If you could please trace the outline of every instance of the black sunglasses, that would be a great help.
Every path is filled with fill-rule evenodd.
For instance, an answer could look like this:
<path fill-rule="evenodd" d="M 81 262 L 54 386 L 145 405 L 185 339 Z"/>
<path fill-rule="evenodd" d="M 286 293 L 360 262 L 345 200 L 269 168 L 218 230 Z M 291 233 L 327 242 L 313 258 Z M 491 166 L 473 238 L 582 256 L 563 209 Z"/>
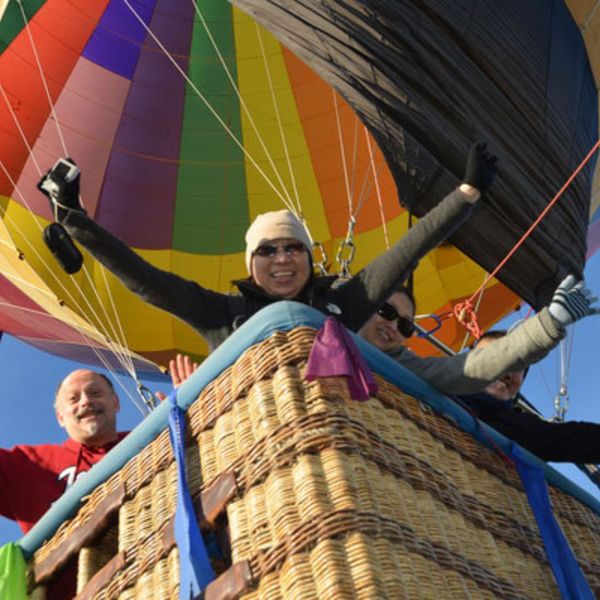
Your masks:
<path fill-rule="evenodd" d="M 288 256 L 294 256 L 304 252 L 306 248 L 304 244 L 300 242 L 293 242 L 282 245 L 268 244 L 260 245 L 254 250 L 253 255 L 272 258 L 276 256 L 280 248 L 282 248 L 284 253 Z"/>
<path fill-rule="evenodd" d="M 403 337 L 408 338 L 412 336 L 415 330 L 414 323 L 409 319 L 398 314 L 397 310 L 392 304 L 385 302 L 377 309 L 377 314 L 387 321 L 392 321 L 397 320 L 397 328 Z"/>

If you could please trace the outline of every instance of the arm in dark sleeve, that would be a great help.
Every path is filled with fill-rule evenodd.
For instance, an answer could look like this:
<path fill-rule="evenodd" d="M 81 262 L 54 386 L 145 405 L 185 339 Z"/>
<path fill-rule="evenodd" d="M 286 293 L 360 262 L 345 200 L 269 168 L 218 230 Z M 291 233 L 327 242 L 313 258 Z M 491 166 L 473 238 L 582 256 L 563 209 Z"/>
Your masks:
<path fill-rule="evenodd" d="M 207 330 L 216 329 L 230 325 L 230 319 L 227 299 L 225 295 L 204 288 L 195 282 L 184 279 L 172 273 L 158 269 L 143 259 L 113 235 L 84 214 L 72 210 L 63 221 L 63 225 L 71 236 L 80 243 L 102 264 L 118 277 L 125 286 L 145 301 L 174 315 L 189 323 L 203 335 Z"/>
<path fill-rule="evenodd" d="M 471 213 L 474 200 L 457 189 L 420 220 L 389 250 L 374 260 L 348 281 L 333 291 L 332 299 L 342 310 L 342 320 L 349 329 L 357 331 L 364 323 L 391 294 L 394 288 L 408 277 L 421 258 L 451 235 Z"/>
<path fill-rule="evenodd" d="M 485 416 L 484 420 L 495 429 L 518 443 L 543 460 L 558 462 L 589 463 L 600 463 L 600 424 L 576 421 L 559 423 L 545 421 L 535 415 L 515 410 L 498 411 L 493 414 Z"/>

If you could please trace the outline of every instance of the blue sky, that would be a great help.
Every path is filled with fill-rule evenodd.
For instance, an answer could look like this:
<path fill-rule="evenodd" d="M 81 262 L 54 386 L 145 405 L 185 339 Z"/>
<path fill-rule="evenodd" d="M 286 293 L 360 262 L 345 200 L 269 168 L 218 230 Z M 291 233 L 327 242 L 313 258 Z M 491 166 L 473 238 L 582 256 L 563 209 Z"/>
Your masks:
<path fill-rule="evenodd" d="M 56 422 L 52 406 L 54 391 L 59 381 L 69 372 L 80 365 L 39 351 L 8 336 L 4 336 L 0 343 L 0 380 L 3 384 L 2 403 L 4 415 L 0 420 L 0 447 L 9 448 L 16 444 L 59 443 L 65 439 L 64 432 Z M 567 419 L 600 422 L 600 370 L 598 362 L 597 339 L 600 332 L 600 316 L 587 318 L 575 326 L 573 352 L 568 383 L 570 402 Z M 559 373 L 558 353 L 554 351 L 549 357 L 531 369 L 523 389 L 525 395 L 547 418 L 554 413 L 553 401 L 558 389 Z M 129 430 L 139 423 L 142 417 L 140 411 L 120 392 L 122 408 L 119 419 L 120 430 Z M 600 491 L 576 467 L 569 465 L 555 465 L 566 475 L 600 500 Z M 600 294 L 600 254 L 590 260 L 586 268 L 586 279 L 592 290 Z M 13 523 L 0 517 L 0 545 L 21 537 L 20 529 Z M 154 383 L 148 383 L 150 389 L 168 391 L 169 384 L 158 386 Z M 516 314 L 506 319 L 502 327 L 520 316 Z M 133 394 L 135 389 L 129 383 L 129 388 Z"/>

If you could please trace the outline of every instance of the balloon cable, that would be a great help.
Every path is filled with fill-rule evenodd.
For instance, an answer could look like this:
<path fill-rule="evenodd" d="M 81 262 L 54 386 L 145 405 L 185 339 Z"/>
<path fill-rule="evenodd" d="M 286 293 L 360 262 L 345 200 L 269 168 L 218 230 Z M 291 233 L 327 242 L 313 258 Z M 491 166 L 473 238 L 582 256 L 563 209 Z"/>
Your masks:
<path fill-rule="evenodd" d="M 454 313 L 458 320 L 478 339 L 482 333 L 473 310 L 472 302 L 477 295 L 487 284 L 501 269 L 526 240 L 566 190 L 575 178 L 588 162 L 600 146 L 600 141 L 599 139 L 560 189 L 545 208 L 520 239 L 493 271 L 487 276 L 481 286 L 474 292 L 470 298 L 463 302 L 457 304 L 454 308 Z"/>
<path fill-rule="evenodd" d="M 385 246 L 389 250 L 390 246 L 389 237 L 385 217 L 382 197 L 379 179 L 379 174 L 375 163 L 373 150 L 372 147 L 370 135 L 366 127 L 364 127 L 364 132 L 368 150 L 370 162 L 376 193 L 384 236 Z"/>
<path fill-rule="evenodd" d="M 107 348 L 111 351 L 130 375 L 135 378 L 131 371 L 133 362 L 128 355 L 126 359 L 122 358 L 127 355 L 128 350 L 124 344 L 119 345 L 112 341 L 102 320 L 92 305 L 76 279 L 73 279 L 74 284 L 85 304 L 83 308 L 76 300 L 70 291 L 56 274 L 53 269 L 39 252 L 19 226 L 6 212 L 3 218 L 18 234 L 58 286 L 73 306 L 77 306 L 87 321 L 91 322 L 95 320 L 102 331 Z M 37 220 L 37 216 L 33 212 L 28 202 L 1 160 L 0 167 L 8 178 L 13 188 L 41 231 L 41 226 Z M 92 287 L 101 306 L 103 305 L 96 289 Z M 84 266 L 84 271 L 89 277 L 89 273 Z M 39 286 L 30 285 L 39 291 Z M 13 246 L 15 253 L 20 251 Z M 87 313 L 86 305 L 91 314 Z M 12 247 L 6 242 L 7 246 Z"/>
<path fill-rule="evenodd" d="M 212 46 L 235 93 L 242 109 L 248 120 L 271 167 L 284 194 L 288 198 L 281 197 L 285 206 L 294 212 L 291 198 L 275 163 L 269 151 L 250 110 L 247 105 L 221 52 L 200 9 L 196 0 L 191 0 L 197 15 Z M 165 47 L 164 52 L 168 53 Z M 206 102 L 208 100 L 200 99 Z"/>
<path fill-rule="evenodd" d="M 175 68 L 182 76 L 190 87 L 229 136 L 235 144 L 242 152 L 256 169 L 279 198 L 285 202 L 285 198 L 281 192 L 275 186 L 258 163 L 232 131 L 194 82 L 188 76 L 169 52 L 164 45 L 145 22 L 128 0 L 122 0 L 147 33 L 158 46 Z"/>
<path fill-rule="evenodd" d="M 56 111 L 49 90 L 39 54 L 22 3 L 18 0 L 21 13 L 38 69 L 61 144 L 65 155 L 69 154 Z M 80 288 L 78 282 L 74 279 L 76 287 L 89 306 L 96 321 L 104 330 L 105 338 L 109 338 L 108 346 L 128 373 L 137 379 L 133 361 L 127 350 L 125 337 L 123 334 L 119 345 L 114 344 L 107 334 L 106 328 Z M 2 86 L 0 86 L 3 98 L 39 175 L 42 175 L 42 171 L 26 136 Z M 42 227 L 37 217 L 27 202 L 25 197 L 18 189 L 16 184 L 11 177 L 2 163 L 2 168 L 21 198 L 25 206 L 41 231 Z M 114 338 L 119 339 L 113 323 L 105 308 L 86 268 L 83 267 L 99 302 L 109 323 Z M 54 275 L 53 271 L 41 256 L 35 251 L 41 262 L 49 271 L 75 304 L 74 299 L 59 279 Z M 117 311 L 112 311 L 118 323 L 120 331 L 123 331 Z M 110 288 L 107 285 L 107 292 L 111 300 L 114 309 L 114 302 Z M 13 224 L 25 240 L 28 238 Z M 35 249 L 30 243 L 31 249 Z"/>
<path fill-rule="evenodd" d="M 54 120 L 58 136 L 62 146 L 65 156 L 69 155 L 66 146 L 59 120 L 57 115 L 55 109 L 45 76 L 37 49 L 22 2 L 22 0 L 16 0 L 23 18 L 24 25 L 29 39 L 34 56 L 40 75 L 44 89 L 49 105 L 53 120 Z"/>
<path fill-rule="evenodd" d="M 260 26 L 255 21 L 255 29 L 261 52 L 265 73 L 267 79 L 277 123 L 282 145 L 284 152 L 296 203 L 296 214 L 303 214 L 303 212 L 298 190 L 294 171 L 291 160 L 286 136 L 282 121 L 278 103 L 265 50 Z M 288 196 L 287 190 L 284 185 L 283 188 Z"/>

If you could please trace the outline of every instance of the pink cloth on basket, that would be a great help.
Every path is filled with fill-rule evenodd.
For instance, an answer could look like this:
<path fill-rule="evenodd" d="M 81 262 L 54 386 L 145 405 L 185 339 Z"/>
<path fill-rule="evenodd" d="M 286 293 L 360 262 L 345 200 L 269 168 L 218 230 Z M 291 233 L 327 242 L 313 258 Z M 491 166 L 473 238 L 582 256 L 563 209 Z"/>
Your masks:
<path fill-rule="evenodd" d="M 377 393 L 377 385 L 368 366 L 359 351 L 351 336 L 343 326 L 334 317 L 328 317 L 319 331 L 312 348 L 308 361 L 306 376 L 306 380 L 313 380 L 320 377 L 346 376 L 351 399 L 364 401 Z"/>

